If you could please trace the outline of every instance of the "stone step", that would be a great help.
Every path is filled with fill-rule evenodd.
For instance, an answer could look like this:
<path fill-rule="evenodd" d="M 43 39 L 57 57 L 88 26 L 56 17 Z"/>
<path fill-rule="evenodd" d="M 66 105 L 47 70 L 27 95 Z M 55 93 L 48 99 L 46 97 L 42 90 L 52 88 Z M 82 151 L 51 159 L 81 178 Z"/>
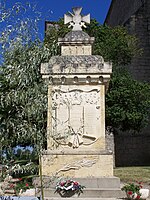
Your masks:
<path fill-rule="evenodd" d="M 74 182 L 75 181 L 79 182 L 79 183 L 87 188 L 90 186 L 90 188 L 120 188 L 120 179 L 117 177 L 113 176 L 111 177 L 103 177 L 93 178 L 95 177 L 89 178 L 91 177 L 85 178 L 75 178 Z M 58 179 L 56 179 L 52 181 L 51 182 L 52 178 L 52 177 L 43 176 L 43 183 L 44 187 L 48 187 L 55 188 L 56 185 L 58 181 Z M 39 177 L 35 177 L 37 178 L 34 178 L 33 183 L 35 186 L 36 187 L 40 187 L 40 181 Z"/>
<path fill-rule="evenodd" d="M 73 197 L 68 197 L 70 198 L 65 198 L 65 200 L 71 200 L 69 199 L 78 200 L 119 200 L 119 198 L 87 198 L 89 197 L 85 198 Z M 63 198 L 58 198 L 50 197 L 46 198 L 48 197 L 45 197 L 44 200 L 59 200 Z M 122 200 L 121 198 L 120 200 Z"/>
<path fill-rule="evenodd" d="M 105 188 L 87 188 L 83 190 L 83 194 L 82 192 L 78 198 L 89 198 L 87 199 L 92 198 L 121 198 L 125 197 L 125 193 L 120 190 L 120 188 L 116 189 L 112 188 L 107 189 Z M 61 196 L 57 193 L 55 193 L 55 189 L 49 189 L 51 188 L 47 189 L 49 188 L 45 189 L 44 190 L 44 196 L 47 197 L 55 198 L 59 198 Z"/>

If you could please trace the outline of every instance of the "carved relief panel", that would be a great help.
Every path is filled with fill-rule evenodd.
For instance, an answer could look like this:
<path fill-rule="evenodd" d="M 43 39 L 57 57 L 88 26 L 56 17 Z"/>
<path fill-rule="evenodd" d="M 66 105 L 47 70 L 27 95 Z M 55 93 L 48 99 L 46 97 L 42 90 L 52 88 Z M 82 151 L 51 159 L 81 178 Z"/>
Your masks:
<path fill-rule="evenodd" d="M 72 148 L 77 148 L 81 145 L 89 145 L 96 141 L 99 137 L 100 129 L 100 88 L 97 86 L 91 86 L 90 88 L 86 86 L 81 86 L 80 89 L 74 86 L 61 86 L 53 88 L 52 101 L 52 132 L 53 136 L 57 142 L 63 145 L 68 145 L 74 147 Z"/>

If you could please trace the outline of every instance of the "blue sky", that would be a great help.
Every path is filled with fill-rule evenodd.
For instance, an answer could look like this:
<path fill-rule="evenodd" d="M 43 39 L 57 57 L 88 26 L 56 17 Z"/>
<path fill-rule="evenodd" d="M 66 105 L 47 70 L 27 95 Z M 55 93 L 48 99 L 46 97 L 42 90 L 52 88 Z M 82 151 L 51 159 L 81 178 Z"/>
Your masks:
<path fill-rule="evenodd" d="M 42 20 L 40 26 L 40 31 L 43 36 L 44 32 L 44 22 L 45 20 L 50 21 L 56 21 L 60 18 L 64 16 L 63 15 L 69 11 L 72 11 L 72 7 L 83 7 L 82 13 L 85 14 L 91 14 L 91 18 L 94 18 L 102 24 L 103 24 L 105 18 L 109 8 L 111 1 L 112 0 L 6 0 L 6 2 L 7 8 L 15 4 L 13 3 L 20 2 L 24 4 L 27 2 L 29 2 L 37 5 L 37 9 L 42 13 Z M 2 0 L 0 0 L 0 1 L 4 1 Z"/>

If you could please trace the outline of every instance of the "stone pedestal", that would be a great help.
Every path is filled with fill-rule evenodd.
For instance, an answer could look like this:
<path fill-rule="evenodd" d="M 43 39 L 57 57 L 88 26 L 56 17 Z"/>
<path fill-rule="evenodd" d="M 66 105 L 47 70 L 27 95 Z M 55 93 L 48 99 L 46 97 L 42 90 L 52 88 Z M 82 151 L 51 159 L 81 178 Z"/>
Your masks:
<path fill-rule="evenodd" d="M 113 161 L 111 153 L 105 150 L 105 94 L 109 81 L 112 68 L 111 63 L 105 63 L 101 56 L 91 56 L 93 55 L 77 56 L 67 55 L 65 56 L 58 56 L 52 57 L 48 64 L 42 64 L 41 69 L 41 73 L 43 74 L 43 78 L 50 80 L 50 84 L 48 88 L 48 118 L 47 141 L 47 150 L 46 155 L 43 155 L 43 175 L 49 175 L 56 174 L 58 170 L 68 165 L 75 165 L 83 161 L 91 163 L 87 172 L 85 169 L 87 164 L 84 164 L 80 169 L 75 171 L 73 168 L 65 170 L 64 176 L 68 177 L 70 173 L 74 177 L 84 177 L 113 176 Z"/>
<path fill-rule="evenodd" d="M 93 178 L 106 177 L 113 176 L 113 158 L 111 153 L 104 151 L 88 151 L 84 150 L 84 151 L 79 150 L 71 151 L 61 151 L 58 150 L 54 151 L 46 151 L 42 158 L 43 174 L 43 175 L 48 176 L 52 176 L 76 178 L 88 178 L 86 177 Z"/>

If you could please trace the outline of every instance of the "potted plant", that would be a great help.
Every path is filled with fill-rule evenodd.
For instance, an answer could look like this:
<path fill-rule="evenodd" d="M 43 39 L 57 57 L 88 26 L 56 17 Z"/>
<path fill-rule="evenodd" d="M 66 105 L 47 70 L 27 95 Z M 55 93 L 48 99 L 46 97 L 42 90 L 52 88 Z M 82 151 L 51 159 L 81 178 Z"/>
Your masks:
<path fill-rule="evenodd" d="M 143 185 L 142 187 L 142 182 L 138 182 L 136 183 L 129 183 L 125 185 L 120 189 L 123 191 L 125 191 L 128 199 L 146 199 L 149 195 L 149 190 L 147 189 L 142 189 Z"/>
<path fill-rule="evenodd" d="M 75 194 L 77 194 L 79 196 L 82 192 L 83 194 L 83 188 L 84 190 L 85 186 L 82 186 L 79 182 L 71 180 L 62 180 L 56 184 L 56 190 L 55 192 L 59 193 L 61 197 L 70 197 L 74 195 Z"/>

